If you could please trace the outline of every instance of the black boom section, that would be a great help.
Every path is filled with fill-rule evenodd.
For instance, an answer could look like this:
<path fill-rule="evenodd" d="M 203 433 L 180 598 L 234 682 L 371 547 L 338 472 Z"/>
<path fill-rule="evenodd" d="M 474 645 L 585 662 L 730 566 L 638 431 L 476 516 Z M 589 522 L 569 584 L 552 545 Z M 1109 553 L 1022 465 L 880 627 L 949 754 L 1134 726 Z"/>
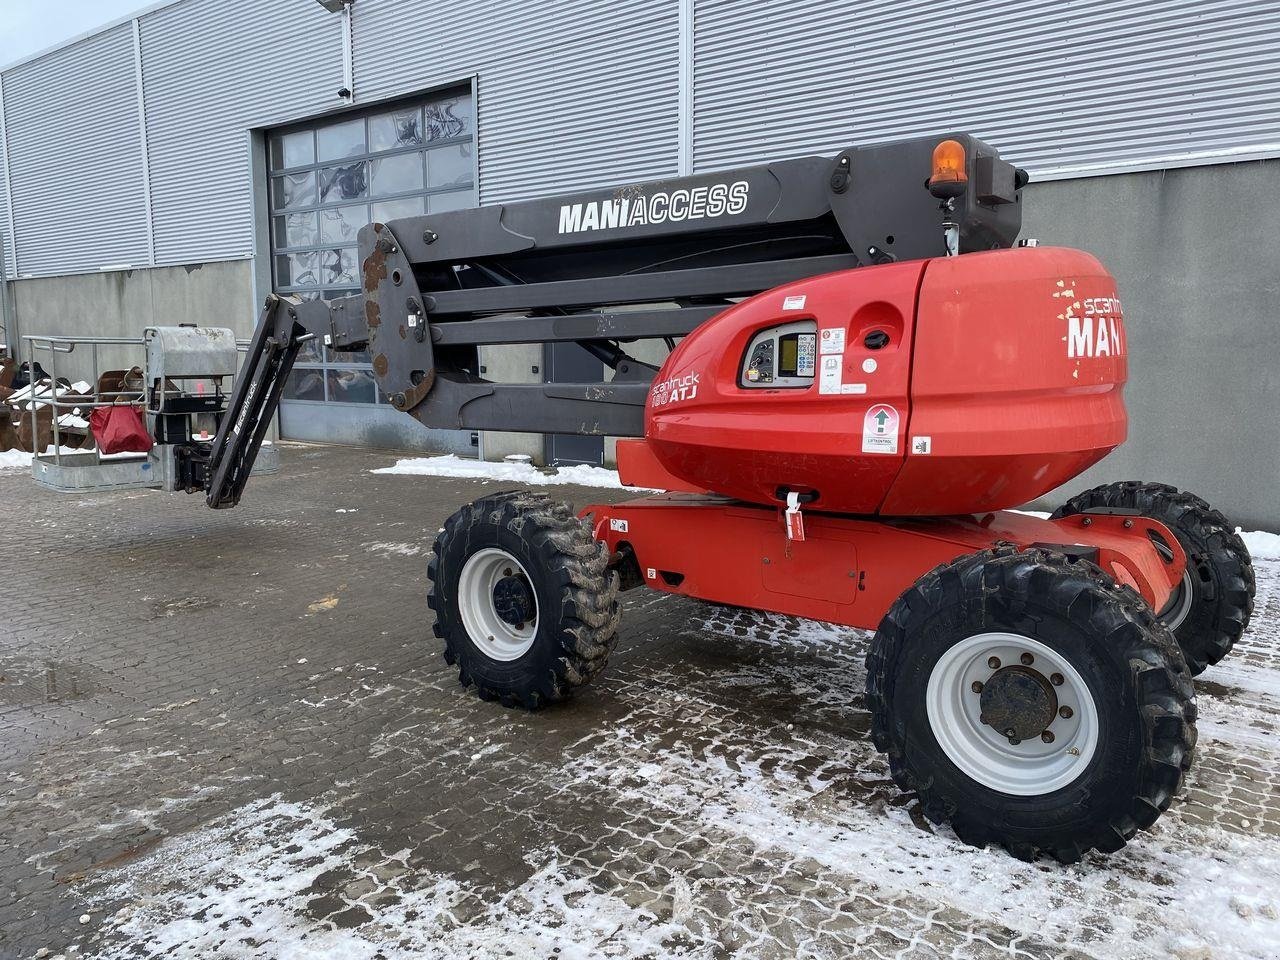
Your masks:
<path fill-rule="evenodd" d="M 222 416 L 205 471 L 207 504 L 214 509 L 230 508 L 238 504 L 264 437 L 277 410 L 284 385 L 301 345 L 311 336 L 297 320 L 297 302 L 270 295 L 263 309 L 246 358 L 236 379 L 227 410 Z"/>
<path fill-rule="evenodd" d="M 1020 227 L 1023 174 L 1001 159 L 993 148 L 962 133 L 844 150 L 833 158 L 808 157 L 752 167 L 370 224 L 359 233 L 363 293 L 355 298 L 292 305 L 298 329 L 320 333 L 333 350 L 370 350 L 378 383 L 394 405 L 431 427 L 641 436 L 647 383 L 657 370 L 628 355 L 621 344 L 658 337 L 672 342 L 737 300 L 784 283 L 865 264 L 945 255 L 944 220 L 957 225 L 959 252 L 1012 246 Z M 505 384 L 486 381 L 478 361 L 480 345 L 577 341 L 609 367 L 608 381 L 578 384 Z M 945 138 L 964 146 L 968 188 L 945 214 L 927 187 L 933 150 Z"/>

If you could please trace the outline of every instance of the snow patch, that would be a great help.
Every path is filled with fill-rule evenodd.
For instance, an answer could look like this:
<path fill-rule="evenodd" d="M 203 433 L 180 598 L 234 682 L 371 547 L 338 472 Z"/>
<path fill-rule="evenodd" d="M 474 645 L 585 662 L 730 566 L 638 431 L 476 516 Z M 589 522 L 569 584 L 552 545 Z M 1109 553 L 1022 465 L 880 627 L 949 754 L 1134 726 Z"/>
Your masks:
<path fill-rule="evenodd" d="M 526 486 L 569 485 L 603 488 L 652 489 L 633 487 L 623 484 L 617 471 L 585 465 L 565 466 L 546 472 L 530 464 L 514 462 L 491 462 L 461 458 L 455 455 L 400 459 L 392 466 L 371 470 L 377 474 L 415 475 L 502 481 Z"/>
<path fill-rule="evenodd" d="M 1280 534 L 1263 531 L 1256 531 L 1246 532 L 1237 526 L 1236 531 L 1243 540 L 1253 559 L 1258 560 L 1280 560 Z"/>
<path fill-rule="evenodd" d="M 33 458 L 33 454 L 17 449 L 0 452 L 0 470 L 9 470 L 25 468 L 30 468 Z M 76 450 L 63 446 L 60 451 L 64 455 L 78 454 L 86 451 Z M 54 447 L 50 446 L 44 452 L 43 456 L 52 456 L 57 452 Z"/>
<path fill-rule="evenodd" d="M 277 794 L 235 810 L 191 834 L 171 838 L 146 857 L 111 874 L 92 905 L 99 910 L 124 906 L 104 916 L 101 931 L 108 941 L 96 954 L 98 960 L 122 960 L 141 955 L 180 958 L 441 958 L 555 957 L 588 959 L 605 955 L 636 957 L 710 957 L 710 951 L 681 948 L 688 929 L 598 889 L 586 878 L 562 867 L 556 851 L 539 852 L 527 880 L 502 895 L 409 866 L 406 852 L 384 852 L 333 820 L 326 810 L 284 801 Z M 461 926 L 452 909 L 480 897 L 489 900 L 480 914 Z"/>
<path fill-rule="evenodd" d="M 383 557 L 402 556 L 407 557 L 416 556 L 422 553 L 424 548 L 419 544 L 403 542 L 371 542 L 363 545 L 367 552 L 374 553 Z"/>
<path fill-rule="evenodd" d="M 1265 835 L 1243 835 L 1169 818 L 1110 858 L 1092 854 L 1074 867 L 1020 862 L 996 850 L 980 850 L 962 844 L 949 829 L 922 830 L 907 807 L 864 802 L 818 778 L 803 779 L 788 775 L 792 760 L 800 768 L 811 745 L 838 758 L 838 744 L 796 744 L 791 758 L 777 755 L 780 745 L 762 762 L 734 750 L 672 748 L 626 722 L 575 764 L 578 782 L 607 782 L 620 809 L 649 809 L 718 845 L 729 837 L 750 843 L 758 855 L 789 864 L 806 861 L 847 879 L 849 889 L 871 889 L 870 898 L 933 914 L 960 913 L 984 927 L 1006 927 L 1035 940 L 1064 945 L 1098 943 L 1128 944 L 1121 956 L 1259 960 L 1280 956 L 1280 851 Z M 854 778 L 875 782 L 874 770 L 862 770 Z"/>

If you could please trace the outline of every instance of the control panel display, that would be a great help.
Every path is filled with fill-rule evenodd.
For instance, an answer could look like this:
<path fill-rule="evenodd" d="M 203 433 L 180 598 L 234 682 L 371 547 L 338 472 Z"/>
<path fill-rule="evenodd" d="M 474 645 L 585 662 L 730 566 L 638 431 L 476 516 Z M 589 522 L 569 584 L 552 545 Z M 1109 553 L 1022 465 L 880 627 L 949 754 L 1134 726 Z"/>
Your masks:
<path fill-rule="evenodd" d="M 761 331 L 752 339 L 744 358 L 739 384 L 744 387 L 808 387 L 814 382 L 816 366 L 816 323 L 810 319 L 777 326 Z"/>

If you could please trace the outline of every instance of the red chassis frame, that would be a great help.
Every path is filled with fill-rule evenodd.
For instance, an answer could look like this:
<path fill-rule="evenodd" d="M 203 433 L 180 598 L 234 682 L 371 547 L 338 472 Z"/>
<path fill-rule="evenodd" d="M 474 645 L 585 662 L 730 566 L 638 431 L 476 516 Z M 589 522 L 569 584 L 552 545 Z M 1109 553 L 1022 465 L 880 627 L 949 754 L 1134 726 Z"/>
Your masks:
<path fill-rule="evenodd" d="M 668 493 L 607 505 L 589 505 L 581 513 L 592 518 L 594 535 L 614 552 L 630 550 L 645 585 L 670 593 L 874 630 L 893 603 L 926 571 L 960 556 L 1006 544 L 1018 547 L 1083 545 L 1097 550 L 1096 562 L 1119 582 L 1138 590 L 1154 610 L 1161 610 L 1182 578 L 1186 557 L 1175 536 L 1164 525 L 1144 517 L 1100 514 L 1077 515 L 1053 521 L 1006 510 L 970 516 L 915 518 L 868 518 L 804 512 L 804 540 L 789 540 L 782 508 L 750 504 L 706 494 Z M 1165 559 L 1152 540 L 1159 539 L 1172 555 Z"/>

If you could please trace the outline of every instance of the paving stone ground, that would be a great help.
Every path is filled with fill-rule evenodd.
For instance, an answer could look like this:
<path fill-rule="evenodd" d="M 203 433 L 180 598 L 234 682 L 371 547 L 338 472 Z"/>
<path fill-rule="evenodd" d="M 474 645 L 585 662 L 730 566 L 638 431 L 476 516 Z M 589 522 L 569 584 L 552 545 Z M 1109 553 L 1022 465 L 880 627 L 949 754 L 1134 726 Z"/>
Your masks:
<path fill-rule="evenodd" d="M 604 676 L 569 704 L 532 715 L 481 702 L 458 685 L 431 633 L 423 570 L 432 534 L 453 509 L 497 487 L 475 481 L 369 474 L 392 455 L 343 448 L 285 447 L 281 474 L 255 479 L 241 508 L 211 513 L 197 498 L 148 492 L 63 497 L 37 489 L 21 471 L 0 473 L 0 956 L 240 958 L 245 957 L 1095 957 L 1263 958 L 1280 954 L 1280 562 L 1260 563 L 1255 623 L 1235 655 L 1200 681 L 1201 747 L 1185 793 L 1158 826 L 1112 858 L 1092 857 L 1069 869 L 965 848 L 895 789 L 868 738 L 863 698 L 865 633 L 638 592 L 627 594 L 619 648 Z M 558 487 L 576 505 L 624 493 Z"/>

